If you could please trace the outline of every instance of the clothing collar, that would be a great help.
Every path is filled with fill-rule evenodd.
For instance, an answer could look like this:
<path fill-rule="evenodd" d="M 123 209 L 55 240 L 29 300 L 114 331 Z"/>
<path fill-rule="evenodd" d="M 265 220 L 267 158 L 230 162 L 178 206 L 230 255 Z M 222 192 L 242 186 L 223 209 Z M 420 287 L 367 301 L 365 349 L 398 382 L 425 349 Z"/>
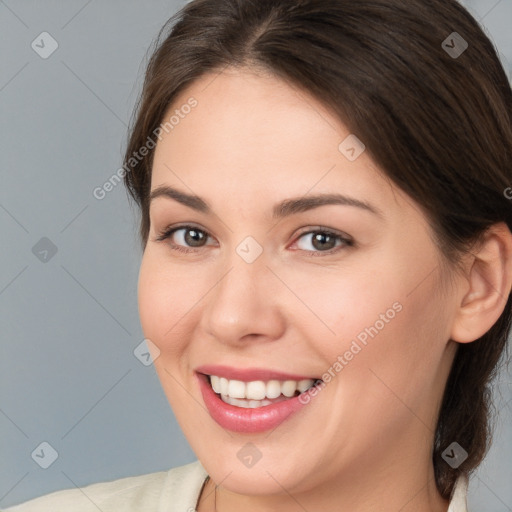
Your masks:
<path fill-rule="evenodd" d="M 461 475 L 457 480 L 451 497 L 450 505 L 447 512 L 467 512 L 467 501 L 468 483 L 468 479 L 465 475 Z"/>

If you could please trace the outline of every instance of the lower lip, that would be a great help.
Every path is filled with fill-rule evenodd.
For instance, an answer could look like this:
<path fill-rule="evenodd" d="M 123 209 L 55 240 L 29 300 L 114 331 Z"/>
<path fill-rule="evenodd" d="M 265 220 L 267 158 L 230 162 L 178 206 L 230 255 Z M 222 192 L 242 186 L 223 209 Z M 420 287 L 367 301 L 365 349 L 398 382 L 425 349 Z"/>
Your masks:
<path fill-rule="evenodd" d="M 255 408 L 244 408 L 233 406 L 224 402 L 213 390 L 210 386 L 207 375 L 196 373 L 205 404 L 212 418 L 223 428 L 230 431 L 248 433 L 263 432 L 277 427 L 293 414 L 307 405 L 299 401 L 300 395 L 288 399 L 274 404 Z"/>

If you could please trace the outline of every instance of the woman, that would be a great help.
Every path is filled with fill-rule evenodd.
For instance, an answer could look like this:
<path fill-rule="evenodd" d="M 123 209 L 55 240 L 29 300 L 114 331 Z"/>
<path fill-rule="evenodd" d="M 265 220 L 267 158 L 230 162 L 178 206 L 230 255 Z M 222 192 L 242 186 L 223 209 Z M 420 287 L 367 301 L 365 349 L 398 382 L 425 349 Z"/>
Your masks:
<path fill-rule="evenodd" d="M 299 0 L 193 0 L 171 20 L 171 29 L 151 57 L 125 157 L 125 184 L 141 209 L 141 241 L 144 249 L 139 278 L 139 313 L 161 383 L 177 419 L 199 461 L 163 472 L 52 493 L 8 510 L 16 511 L 69 510 L 220 511 L 370 511 L 465 512 L 468 477 L 483 459 L 489 442 L 488 385 L 505 347 L 511 319 L 512 257 L 512 204 L 507 193 L 512 183 L 512 91 L 492 45 L 474 19 L 454 0 Z"/>

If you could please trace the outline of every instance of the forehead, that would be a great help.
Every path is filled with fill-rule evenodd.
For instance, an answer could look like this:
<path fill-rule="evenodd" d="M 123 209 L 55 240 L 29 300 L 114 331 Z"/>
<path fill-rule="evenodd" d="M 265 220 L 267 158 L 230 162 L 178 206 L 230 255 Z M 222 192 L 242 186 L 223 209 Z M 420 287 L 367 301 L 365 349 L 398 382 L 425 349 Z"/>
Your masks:
<path fill-rule="evenodd" d="M 327 151 L 332 159 L 338 153 L 338 139 L 349 132 L 333 115 L 313 98 L 277 78 L 239 70 L 228 69 L 220 73 L 204 75 L 185 90 L 176 98 L 164 117 L 164 121 L 173 117 L 173 127 L 159 146 L 157 153 L 166 146 L 180 146 L 180 154 L 208 151 L 210 157 L 215 156 L 217 160 L 235 163 L 245 169 L 253 159 L 280 160 L 285 156 L 289 158 L 295 156 L 300 161 L 305 153 L 316 154 Z M 187 108 L 192 97 L 196 104 L 192 109 Z"/>
<path fill-rule="evenodd" d="M 310 193 L 345 193 L 363 200 L 372 199 L 377 207 L 397 191 L 390 190 L 390 184 L 347 128 L 332 112 L 313 97 L 277 78 L 247 71 L 229 69 L 219 73 L 208 73 L 181 92 L 167 111 L 163 121 L 173 118 L 173 128 L 163 134 L 155 150 L 152 173 L 152 191 L 163 185 L 173 185 L 182 190 L 205 198 L 216 197 L 221 201 L 239 202 L 240 208 L 248 209 L 256 203 L 261 210 L 267 198 L 273 203 L 286 197 L 303 196 Z M 347 158 L 346 150 L 351 144 L 360 155 L 356 159 Z"/>

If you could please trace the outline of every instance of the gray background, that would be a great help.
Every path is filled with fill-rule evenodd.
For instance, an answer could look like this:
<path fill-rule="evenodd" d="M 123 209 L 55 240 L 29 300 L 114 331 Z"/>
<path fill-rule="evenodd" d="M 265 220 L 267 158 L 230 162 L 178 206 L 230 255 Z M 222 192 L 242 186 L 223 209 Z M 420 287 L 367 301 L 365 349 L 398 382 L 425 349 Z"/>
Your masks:
<path fill-rule="evenodd" d="M 118 185 L 100 201 L 91 194 L 120 168 L 127 126 L 141 84 L 146 52 L 161 26 L 184 2 L 157 0 L 141 2 L 115 0 L 31 1 L 0 0 L 0 141 L 0 225 L 2 242 L 0 252 L 0 315 L 1 337 L 0 376 L 0 507 L 5 507 L 55 490 L 166 469 L 196 460 L 175 420 L 152 367 L 143 365 L 132 353 L 143 339 L 138 317 L 136 294 L 138 269 L 141 253 L 138 244 L 136 210 L 129 205 L 123 185 Z M 471 482 L 470 503 L 473 510 L 493 512 L 512 511 L 512 398 L 511 375 L 502 373 L 495 399 L 499 413 L 495 442 L 487 459 Z M 496 43 L 509 74 L 512 60 L 512 0 L 476 0 L 465 2 Z M 45 60 L 31 48 L 31 42 L 45 30 L 58 42 L 58 49 Z M 59 456 L 47 470 L 38 465 L 50 461 L 51 449 L 45 448 L 45 457 L 37 457 L 42 442 L 50 443 Z M 45 236 L 58 250 L 53 256 L 48 241 L 38 242 Z"/>

